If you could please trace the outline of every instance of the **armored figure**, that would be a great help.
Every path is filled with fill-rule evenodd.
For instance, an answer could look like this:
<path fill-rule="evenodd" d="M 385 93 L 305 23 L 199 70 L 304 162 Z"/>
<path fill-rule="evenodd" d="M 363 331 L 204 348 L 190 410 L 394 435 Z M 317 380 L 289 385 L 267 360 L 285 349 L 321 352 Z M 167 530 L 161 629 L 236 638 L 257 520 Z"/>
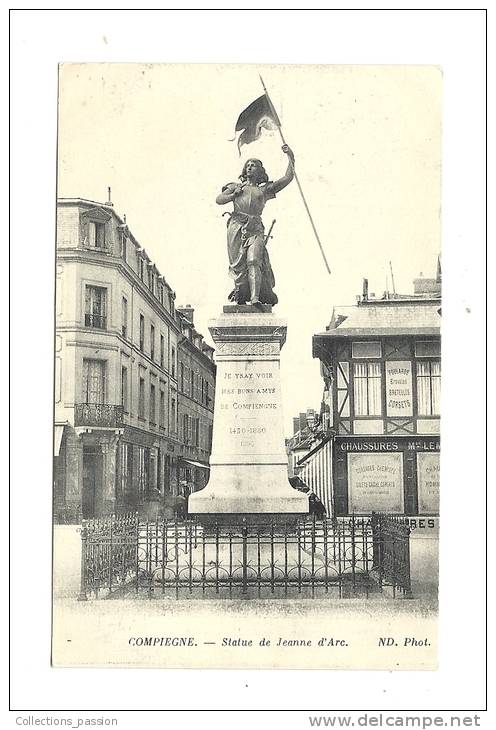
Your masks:
<path fill-rule="evenodd" d="M 289 161 L 288 167 L 283 177 L 273 182 L 269 180 L 261 161 L 256 159 L 250 159 L 245 163 L 238 183 L 229 183 L 223 187 L 216 199 L 217 204 L 222 205 L 233 202 L 233 211 L 230 215 L 227 226 L 227 241 L 229 264 L 229 275 L 234 281 L 234 288 L 229 296 L 229 300 L 241 304 L 248 302 L 255 306 L 262 304 L 275 305 L 278 300 L 274 290 L 275 280 L 266 246 L 266 238 L 261 216 L 266 202 L 287 186 L 294 177 L 294 154 L 286 144 L 281 149 L 288 155 Z"/>

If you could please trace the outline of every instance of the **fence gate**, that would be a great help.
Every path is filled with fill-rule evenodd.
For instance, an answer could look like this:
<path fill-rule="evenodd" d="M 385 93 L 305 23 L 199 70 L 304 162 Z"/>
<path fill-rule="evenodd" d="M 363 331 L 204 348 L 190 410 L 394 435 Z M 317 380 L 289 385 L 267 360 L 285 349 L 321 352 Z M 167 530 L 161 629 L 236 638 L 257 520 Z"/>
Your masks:
<path fill-rule="evenodd" d="M 335 596 L 361 595 L 368 597 L 370 591 L 382 590 L 385 585 L 392 586 L 393 594 L 410 595 L 409 528 L 403 521 L 375 515 L 371 518 L 349 518 L 328 520 L 302 519 L 291 523 L 249 524 L 241 519 L 238 524 L 205 526 L 194 520 L 142 522 L 135 515 L 83 522 L 82 532 L 81 600 L 86 600 L 89 595 L 114 594 L 118 591 L 150 596 L 173 595 L 177 598 L 246 597 Z"/>

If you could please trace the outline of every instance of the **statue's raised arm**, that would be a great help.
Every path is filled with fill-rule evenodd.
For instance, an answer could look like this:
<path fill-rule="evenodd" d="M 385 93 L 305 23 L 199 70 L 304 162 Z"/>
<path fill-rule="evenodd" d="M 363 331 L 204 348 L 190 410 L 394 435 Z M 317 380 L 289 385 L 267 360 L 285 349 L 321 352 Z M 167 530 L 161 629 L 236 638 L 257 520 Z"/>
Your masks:
<path fill-rule="evenodd" d="M 285 174 L 275 182 L 270 181 L 261 161 L 257 159 L 250 159 L 246 161 L 239 179 L 239 183 L 229 183 L 223 187 L 216 199 L 217 204 L 222 205 L 233 202 L 233 211 L 229 218 L 227 232 L 227 237 L 229 264 L 229 273 L 236 286 L 229 296 L 230 300 L 239 304 L 249 302 L 255 306 L 266 304 L 272 305 L 277 303 L 277 297 L 273 289 L 275 282 L 266 245 L 265 232 L 261 217 L 266 202 L 287 186 L 294 177 L 294 155 L 286 144 L 282 148 L 289 158 L 289 163 Z"/>

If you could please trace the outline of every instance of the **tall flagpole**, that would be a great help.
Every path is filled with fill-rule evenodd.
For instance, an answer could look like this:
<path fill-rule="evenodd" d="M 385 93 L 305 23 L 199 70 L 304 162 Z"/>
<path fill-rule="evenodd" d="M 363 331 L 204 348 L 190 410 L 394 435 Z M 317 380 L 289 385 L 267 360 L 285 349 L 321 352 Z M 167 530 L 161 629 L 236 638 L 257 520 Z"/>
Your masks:
<path fill-rule="evenodd" d="M 299 180 L 293 162 L 291 161 L 295 180 L 296 180 L 302 199 L 305 208 L 307 213 L 323 258 L 327 271 L 330 275 L 331 272 L 317 231 L 311 214 L 307 203 Z M 269 106 L 274 113 L 275 119 L 278 119 L 278 116 L 273 105 L 264 83 L 263 78 L 259 75 Z M 278 123 L 277 126 L 283 144 L 287 145 L 281 127 Z"/>

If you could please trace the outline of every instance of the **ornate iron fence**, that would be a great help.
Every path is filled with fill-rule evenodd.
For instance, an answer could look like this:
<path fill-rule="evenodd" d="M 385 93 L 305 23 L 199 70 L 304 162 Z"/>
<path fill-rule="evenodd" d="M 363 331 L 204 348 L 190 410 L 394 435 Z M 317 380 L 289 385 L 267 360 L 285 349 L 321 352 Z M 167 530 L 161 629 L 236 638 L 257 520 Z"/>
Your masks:
<path fill-rule="evenodd" d="M 383 514 L 373 513 L 371 519 L 372 528 L 374 537 L 374 568 L 377 572 L 379 587 L 390 586 L 394 597 L 398 591 L 406 598 L 412 598 L 410 570 L 410 536 L 411 528 L 405 518 Z"/>
<path fill-rule="evenodd" d="M 246 598 L 332 595 L 340 597 L 355 595 L 369 596 L 369 592 L 392 584 L 394 593 L 409 590 L 409 571 L 403 526 L 376 516 L 372 519 L 355 517 L 321 521 L 309 518 L 290 523 L 250 524 L 243 520 L 233 525 L 202 525 L 195 520 L 142 522 L 134 515 L 84 522 L 82 529 L 81 600 L 86 600 L 89 594 L 114 593 L 126 586 L 127 591 L 150 596 L 173 595 L 177 598 L 200 597 L 242 597 Z"/>
<path fill-rule="evenodd" d="M 137 512 L 105 519 L 83 520 L 81 531 L 81 584 L 79 600 L 87 600 L 89 594 L 93 594 L 98 598 L 101 592 L 111 593 L 135 577 L 137 573 L 137 543 L 139 532 L 139 522 Z"/>

